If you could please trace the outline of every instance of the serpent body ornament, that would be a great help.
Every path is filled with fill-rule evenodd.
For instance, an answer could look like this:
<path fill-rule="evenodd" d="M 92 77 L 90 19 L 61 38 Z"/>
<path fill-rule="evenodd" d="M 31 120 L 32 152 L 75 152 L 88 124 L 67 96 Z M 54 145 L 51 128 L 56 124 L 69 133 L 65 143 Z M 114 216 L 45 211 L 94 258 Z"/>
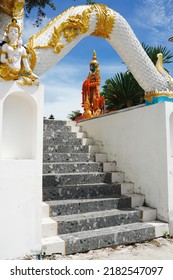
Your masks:
<path fill-rule="evenodd" d="M 157 69 L 146 53 L 126 20 L 118 13 L 104 5 L 100 4 L 101 5 L 85 5 L 72 7 L 52 20 L 51 20 L 49 24 L 39 32 L 30 38 L 28 43 L 26 45 L 30 53 L 30 60 L 32 68 L 37 75 L 40 75 L 49 69 L 59 61 L 82 39 L 87 36 L 96 36 L 105 38 L 121 57 L 140 85 L 145 91 L 147 95 L 155 93 L 159 94 L 166 93 L 173 94 L 173 87 L 172 78 L 164 73 L 162 65 L 160 62 L 160 68 Z"/>

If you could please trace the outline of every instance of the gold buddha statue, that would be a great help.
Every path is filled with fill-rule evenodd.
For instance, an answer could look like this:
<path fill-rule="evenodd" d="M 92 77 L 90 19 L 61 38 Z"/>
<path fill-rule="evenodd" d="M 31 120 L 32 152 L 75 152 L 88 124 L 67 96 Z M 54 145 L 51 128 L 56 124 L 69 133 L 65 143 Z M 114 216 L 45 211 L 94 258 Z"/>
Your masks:
<path fill-rule="evenodd" d="M 100 92 L 99 88 L 100 84 L 100 73 L 99 64 L 97 60 L 96 51 L 95 52 L 94 50 L 92 59 L 90 63 L 90 70 L 89 74 L 87 78 L 84 82 L 82 86 L 82 106 L 84 109 L 84 115 L 83 113 L 84 118 L 88 118 L 88 117 L 100 115 L 103 111 L 104 105 L 104 97 L 102 96 L 100 96 Z M 87 115 L 86 112 L 86 107 L 87 109 Z M 89 112 L 90 110 L 90 114 Z"/>

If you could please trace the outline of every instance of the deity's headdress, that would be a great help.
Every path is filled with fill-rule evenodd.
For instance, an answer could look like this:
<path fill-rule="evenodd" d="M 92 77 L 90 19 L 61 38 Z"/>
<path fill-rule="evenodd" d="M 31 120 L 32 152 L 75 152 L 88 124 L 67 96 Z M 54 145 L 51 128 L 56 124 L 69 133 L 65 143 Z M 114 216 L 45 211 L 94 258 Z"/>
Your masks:
<path fill-rule="evenodd" d="M 9 23 L 5 31 L 7 35 L 8 35 L 10 27 L 13 27 L 18 29 L 19 38 L 21 35 L 21 29 L 17 22 L 18 21 L 14 18 L 13 18 L 11 23 Z"/>
<path fill-rule="evenodd" d="M 91 61 L 90 64 L 90 65 L 93 64 L 97 66 L 99 65 L 99 62 L 97 60 L 96 52 L 94 49 L 93 54 L 93 56 Z"/>

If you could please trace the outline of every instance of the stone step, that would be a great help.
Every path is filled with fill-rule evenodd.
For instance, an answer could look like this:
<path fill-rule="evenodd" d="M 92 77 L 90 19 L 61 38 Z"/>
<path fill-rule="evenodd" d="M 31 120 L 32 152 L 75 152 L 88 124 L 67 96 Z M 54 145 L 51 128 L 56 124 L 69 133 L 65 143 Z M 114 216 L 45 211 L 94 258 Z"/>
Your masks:
<path fill-rule="evenodd" d="M 95 153 L 95 161 L 97 162 L 101 162 L 106 163 L 108 160 L 108 155 L 105 153 Z"/>
<path fill-rule="evenodd" d="M 103 162 L 103 171 L 106 172 L 112 172 L 116 171 L 117 162 L 116 164 L 116 162 Z"/>
<path fill-rule="evenodd" d="M 164 236 L 165 233 L 168 233 L 169 235 L 169 224 L 167 223 L 156 220 L 147 222 L 148 224 L 153 226 L 155 229 L 155 238 L 156 238 Z"/>
<path fill-rule="evenodd" d="M 43 131 L 45 136 L 50 135 L 50 136 L 55 135 L 58 133 L 58 134 L 61 133 L 67 135 L 65 134 L 70 134 L 72 133 L 70 127 L 65 126 L 63 127 L 57 127 L 51 126 L 47 126 L 46 128 L 45 126 Z"/>
<path fill-rule="evenodd" d="M 68 185 L 83 184 L 110 183 L 111 183 L 111 173 L 95 172 L 92 172 L 88 173 L 64 173 L 53 175 L 48 175 L 50 174 L 43 175 L 43 187 L 51 187 Z"/>
<path fill-rule="evenodd" d="M 66 121 L 66 125 L 69 126 L 77 126 L 77 122 L 70 119 Z"/>
<path fill-rule="evenodd" d="M 131 206 L 131 199 L 127 197 L 123 196 L 117 195 L 117 197 L 112 198 L 82 199 L 59 200 L 51 201 L 49 201 L 45 202 L 49 205 L 50 209 L 50 216 L 54 217 L 55 216 L 63 215 L 67 215 L 83 213 L 100 211 L 107 210 L 125 208 L 130 208 Z"/>
<path fill-rule="evenodd" d="M 98 184 L 92 184 L 74 185 L 68 186 L 70 185 L 62 186 L 54 186 L 48 185 L 47 187 L 43 187 L 43 199 L 44 201 L 57 200 L 76 199 L 105 198 L 112 197 L 116 197 L 121 194 L 121 184 L 111 184 L 102 183 Z"/>
<path fill-rule="evenodd" d="M 42 221 L 42 236 L 43 238 L 47 237 L 54 236 L 57 234 L 57 225 L 56 221 L 55 221 L 49 217 L 45 218 L 43 218 Z"/>
<path fill-rule="evenodd" d="M 49 255 L 51 255 L 55 253 L 65 255 L 65 241 L 60 238 L 60 237 L 56 235 L 57 236 L 45 237 L 47 238 L 42 238 L 42 254 Z"/>
<path fill-rule="evenodd" d="M 143 206 L 145 198 L 145 196 L 141 194 L 133 193 L 129 193 L 125 194 L 127 197 L 130 197 L 132 202 L 131 207 L 136 208 L 134 207 Z"/>
<path fill-rule="evenodd" d="M 156 220 L 157 214 L 157 210 L 153 208 L 144 206 L 139 206 L 135 208 L 140 211 L 141 211 L 142 215 L 141 219 L 142 219 L 143 222 L 147 222 Z"/>
<path fill-rule="evenodd" d="M 67 144 L 63 143 L 65 144 L 50 145 L 46 144 L 43 145 L 43 152 L 46 153 L 56 153 L 54 152 L 63 153 L 88 153 L 92 154 L 99 153 L 100 151 L 100 147 L 97 145 L 77 145 Z"/>
<path fill-rule="evenodd" d="M 61 139 L 61 140 L 54 138 L 51 139 L 53 140 L 45 141 L 43 143 L 43 148 L 48 146 L 52 147 L 53 146 L 61 145 L 62 147 L 62 145 L 67 147 L 70 146 L 81 146 L 83 145 L 82 140 L 83 139 Z M 84 146 L 86 146 L 85 144 Z"/>
<path fill-rule="evenodd" d="M 77 162 L 73 163 L 67 162 L 69 163 L 44 163 L 43 166 L 43 174 L 47 174 L 66 173 L 76 173 L 93 172 L 103 172 L 103 165 L 102 163 L 90 162 L 89 163 L 85 162 Z"/>
<path fill-rule="evenodd" d="M 48 132 L 46 131 L 52 132 L 54 131 L 58 132 L 62 132 L 60 131 L 65 132 L 63 131 L 74 132 L 72 131 L 71 131 L 71 127 L 64 125 L 60 122 L 58 123 L 55 121 L 48 121 L 51 123 L 48 123 L 44 122 L 43 129 L 44 132 Z"/>
<path fill-rule="evenodd" d="M 58 224 L 58 234 L 65 234 L 75 232 L 94 230 L 95 229 L 109 227 L 132 223 L 139 222 L 141 218 L 141 212 L 136 210 L 130 209 L 122 210 L 124 209 L 118 210 L 120 209 L 114 209 L 112 210 L 108 210 L 93 212 L 78 214 L 59 216 L 53 217 L 53 221 L 54 219 Z"/>
<path fill-rule="evenodd" d="M 128 194 L 134 193 L 134 183 L 130 182 L 125 182 L 121 183 L 121 194 L 127 195 Z"/>
<path fill-rule="evenodd" d="M 76 132 L 74 133 L 82 132 L 82 128 L 79 126 L 72 126 L 70 127 L 71 131 L 72 132 Z"/>
<path fill-rule="evenodd" d="M 72 139 L 76 139 L 77 135 L 76 133 L 69 131 L 65 131 L 67 130 L 62 131 L 52 130 L 54 131 L 49 132 L 51 131 L 45 131 L 44 134 L 43 139 L 44 137 L 44 141 L 49 140 L 53 138 L 58 138 L 61 142 L 61 139 L 68 139 L 68 138 Z"/>
<path fill-rule="evenodd" d="M 93 143 L 93 139 L 91 138 L 83 138 L 81 139 L 82 141 L 82 145 L 86 146 L 87 145 L 92 145 Z M 79 140 L 79 139 L 78 138 L 78 140 Z"/>
<path fill-rule="evenodd" d="M 54 145 L 58 145 L 59 143 L 67 145 L 82 145 L 83 143 L 82 144 L 82 139 L 79 139 L 68 136 L 67 137 L 63 137 L 63 135 L 60 137 L 53 136 L 55 137 L 50 136 L 44 137 L 43 141 L 43 145 L 47 146 L 50 145 L 50 146 Z"/>
<path fill-rule="evenodd" d="M 68 121 L 64 120 L 50 119 L 45 118 L 44 120 L 44 124 L 47 124 L 56 123 L 64 126 L 65 124 L 66 126 L 67 122 Z"/>
<path fill-rule="evenodd" d="M 87 138 L 87 133 L 85 132 L 77 132 L 76 134 L 77 138 Z"/>
<path fill-rule="evenodd" d="M 54 152 L 65 153 L 75 153 L 79 152 L 79 153 L 83 152 L 86 153 L 90 152 L 89 150 L 89 146 L 77 145 L 74 146 L 74 145 L 59 144 L 55 145 L 50 145 L 44 144 L 43 147 L 43 152 L 50 153 Z"/>
<path fill-rule="evenodd" d="M 144 241 L 152 239 L 162 234 L 167 227 L 163 224 L 152 222 L 156 217 L 156 211 L 143 206 L 144 202 L 144 196 L 133 193 L 134 188 L 134 184 L 125 182 L 125 173 L 116 171 L 116 162 L 108 162 L 107 154 L 100 153 L 100 146 L 93 144 L 93 139 L 87 138 L 87 134 L 74 122 L 59 121 L 53 120 L 44 120 L 44 127 L 43 182 L 43 198 L 46 203 L 43 207 L 42 231 L 44 238 L 42 241 L 42 249 L 47 255 L 55 253 L 66 254 L 76 253 L 105 247 L 132 243 Z M 150 221 L 149 223 L 142 223 L 141 221 Z M 61 236 L 56 236 L 57 232 Z M 51 217 L 47 217 L 50 213 Z"/>
<path fill-rule="evenodd" d="M 155 228 L 152 224 L 146 223 L 142 223 L 138 222 L 130 224 L 123 225 L 103 228 L 94 230 L 78 232 L 61 235 L 60 234 L 60 238 L 65 241 L 65 249 L 66 247 L 65 253 L 66 255 L 70 254 L 86 252 L 92 250 L 109 247 L 113 246 L 124 245 L 147 241 L 151 240 L 155 238 Z"/>
<path fill-rule="evenodd" d="M 125 175 L 124 172 L 116 171 L 115 172 L 111 172 L 111 182 L 115 183 L 118 182 L 123 183 L 125 179 Z"/>
<path fill-rule="evenodd" d="M 95 157 L 94 154 L 84 153 L 58 153 L 54 152 L 56 153 L 44 153 L 43 156 L 43 162 L 46 163 L 51 162 L 49 163 L 58 162 L 91 162 L 95 161 Z"/>
<path fill-rule="evenodd" d="M 48 218 L 49 216 L 49 205 L 47 203 L 43 202 L 42 203 L 42 218 Z"/>

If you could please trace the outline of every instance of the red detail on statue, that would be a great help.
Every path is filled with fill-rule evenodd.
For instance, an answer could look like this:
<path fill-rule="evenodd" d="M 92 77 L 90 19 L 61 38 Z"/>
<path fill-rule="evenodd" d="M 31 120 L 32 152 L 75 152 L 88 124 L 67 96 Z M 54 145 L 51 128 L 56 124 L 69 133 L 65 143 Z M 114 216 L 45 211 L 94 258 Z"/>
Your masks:
<path fill-rule="evenodd" d="M 84 82 L 82 86 L 82 107 L 84 107 L 84 112 L 83 117 L 88 118 L 94 116 L 100 115 L 104 110 L 105 101 L 103 96 L 100 96 L 99 85 L 100 87 L 100 73 L 99 64 L 97 60 L 96 53 L 94 50 L 92 60 L 90 63 L 90 68 L 91 72 L 89 74 L 87 78 Z"/>

